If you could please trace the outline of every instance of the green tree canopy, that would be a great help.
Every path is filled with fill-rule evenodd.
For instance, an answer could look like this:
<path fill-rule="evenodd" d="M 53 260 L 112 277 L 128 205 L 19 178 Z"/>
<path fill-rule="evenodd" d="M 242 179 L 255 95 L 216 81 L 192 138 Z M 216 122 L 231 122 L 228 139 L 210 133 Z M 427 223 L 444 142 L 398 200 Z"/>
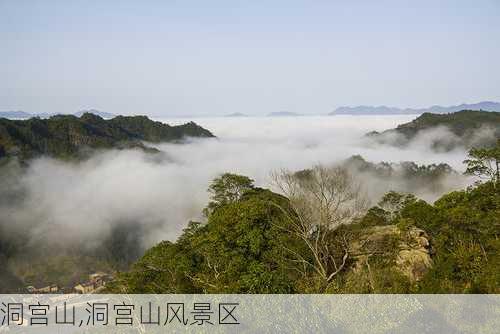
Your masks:
<path fill-rule="evenodd" d="M 287 208 L 287 198 L 267 190 L 258 188 L 247 189 L 238 199 L 234 198 L 231 202 L 224 199 L 209 216 L 206 224 L 191 222 L 177 241 L 173 243 L 165 241 L 152 248 L 134 266 L 130 272 L 121 274 L 108 287 L 110 292 L 157 293 L 286 293 L 296 292 L 295 283 L 301 274 L 292 259 L 293 253 L 307 253 L 302 242 L 290 234 L 283 232 L 282 221 L 286 221 L 285 214 L 280 208 Z M 250 179 L 238 178 L 244 181 Z"/>
<path fill-rule="evenodd" d="M 467 165 L 466 174 L 478 176 L 478 177 L 492 181 L 495 186 L 498 186 L 500 182 L 500 139 L 498 139 L 496 145 L 492 147 L 488 148 L 472 148 L 469 152 L 469 158 L 464 161 Z"/>
<path fill-rule="evenodd" d="M 216 207 L 235 202 L 240 199 L 245 192 L 254 188 L 253 180 L 245 176 L 229 173 L 224 173 L 212 181 L 207 191 L 211 194 L 211 200 L 204 211 L 204 213 L 207 217 Z"/>

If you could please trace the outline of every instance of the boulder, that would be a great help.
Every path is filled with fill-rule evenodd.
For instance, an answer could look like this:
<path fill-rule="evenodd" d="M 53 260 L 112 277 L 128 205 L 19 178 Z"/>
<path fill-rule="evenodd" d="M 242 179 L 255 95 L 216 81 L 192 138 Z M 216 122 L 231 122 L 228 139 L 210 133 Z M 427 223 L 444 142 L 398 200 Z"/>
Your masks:
<path fill-rule="evenodd" d="M 402 228 L 396 225 L 386 225 L 384 226 L 374 226 L 363 231 L 357 239 L 351 243 L 349 249 L 351 257 L 355 259 L 353 270 L 357 272 L 367 265 L 369 259 L 376 257 L 384 257 L 388 259 L 392 259 L 395 267 L 412 282 L 419 281 L 432 266 L 431 247 L 427 233 L 423 230 L 412 226 L 406 228 Z"/>

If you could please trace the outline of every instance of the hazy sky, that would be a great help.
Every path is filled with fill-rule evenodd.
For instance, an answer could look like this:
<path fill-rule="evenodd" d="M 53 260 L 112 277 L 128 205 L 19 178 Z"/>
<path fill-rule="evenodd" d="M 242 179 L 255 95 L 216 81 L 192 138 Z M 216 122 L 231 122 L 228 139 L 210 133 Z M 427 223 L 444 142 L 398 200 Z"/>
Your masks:
<path fill-rule="evenodd" d="M 163 115 L 202 115 L 238 112 L 258 114 L 284 110 L 311 114 L 326 113 L 339 106 L 360 104 L 422 107 L 434 104 L 448 105 L 485 100 L 500 100 L 500 1 L 270 1 L 55 1 L 0 0 L 0 110 L 22 110 L 30 112 L 74 112 L 81 109 L 93 108 L 113 113 Z"/>

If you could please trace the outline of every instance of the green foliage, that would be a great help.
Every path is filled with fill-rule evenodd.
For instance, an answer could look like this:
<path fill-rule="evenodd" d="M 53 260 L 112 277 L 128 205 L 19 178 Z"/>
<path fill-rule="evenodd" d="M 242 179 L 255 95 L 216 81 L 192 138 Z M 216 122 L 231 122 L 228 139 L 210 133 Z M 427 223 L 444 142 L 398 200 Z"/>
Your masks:
<path fill-rule="evenodd" d="M 500 262 L 499 258 L 500 250 L 499 234 L 500 230 L 500 193 L 491 181 L 477 187 L 462 191 L 453 192 L 444 196 L 436 202 L 434 207 L 435 213 L 427 220 L 419 220 L 418 224 L 431 234 L 435 254 L 433 267 L 420 284 L 420 291 L 432 293 L 465 293 L 469 292 L 498 293 L 500 284 Z"/>
<path fill-rule="evenodd" d="M 423 129 L 438 126 L 447 126 L 452 132 L 458 136 L 462 136 L 472 129 L 477 129 L 485 125 L 489 125 L 498 126 L 500 119 L 500 113 L 498 112 L 481 111 L 473 110 L 464 110 L 458 112 L 446 114 L 442 114 L 424 113 L 414 120 L 412 122 L 397 126 L 397 128 L 402 131 L 406 131 L 408 133 L 415 133 Z"/>
<path fill-rule="evenodd" d="M 18 278 L 21 277 L 24 284 L 22 287 L 29 285 L 37 287 L 41 287 L 53 284 L 63 287 L 72 287 L 79 282 L 87 280 L 88 274 L 98 271 L 109 272 L 111 268 L 110 263 L 95 258 L 94 256 L 84 255 L 76 253 L 70 253 L 66 254 L 53 254 L 49 257 L 36 256 L 29 260 L 25 256 L 9 261 L 9 267 Z"/>
<path fill-rule="evenodd" d="M 60 158 L 74 158 L 85 148 L 99 149 L 112 148 L 137 148 L 149 151 L 155 150 L 142 145 L 142 141 L 161 142 L 180 140 L 187 136 L 194 137 L 214 137 L 209 131 L 191 122 L 183 125 L 173 126 L 153 121 L 144 116 L 137 116 L 131 117 L 119 116 L 109 120 L 105 120 L 101 117 L 88 113 L 79 118 L 72 115 L 58 115 L 47 119 L 33 118 L 26 120 L 11 120 L 0 118 L 0 158 L 16 156 L 23 160 L 35 157 L 39 155 L 47 155 Z"/>
<path fill-rule="evenodd" d="M 0 224 L 0 283 L 0 291 L 7 293 L 25 292 L 24 288 L 30 284 L 38 288 L 55 284 L 69 292 L 79 282 L 87 281 L 88 275 L 99 271 L 110 273 L 128 268 L 144 254 L 141 238 L 144 233 L 139 223 L 122 221 L 111 227 L 109 235 L 90 247 L 86 242 L 75 240 L 62 242 L 64 235 L 62 230 L 59 238 L 53 237 L 49 243 L 43 236 L 40 240 L 34 239 L 32 233 L 26 233 L 26 229 L 17 230 Z"/>
<path fill-rule="evenodd" d="M 108 288 L 110 292 L 155 293 L 320 293 L 499 293 L 500 279 L 500 190 L 493 181 L 444 195 L 432 205 L 409 194 L 403 194 L 392 191 L 388 193 L 358 221 L 340 227 L 325 235 L 328 255 L 339 262 L 347 248 L 348 257 L 344 268 L 332 280 L 326 281 L 312 268 L 313 255 L 304 240 L 286 228 L 296 219 L 288 199 L 264 189 L 255 188 L 251 179 L 238 175 L 226 173 L 213 181 L 209 189 L 212 199 L 206 211 L 208 220 L 206 224 L 191 222 L 176 243 L 164 242 L 148 251 L 130 272 L 121 274 Z M 295 175 L 305 182 L 311 175 L 311 170 L 304 170 Z M 327 253 L 318 252 L 320 257 Z"/>
<path fill-rule="evenodd" d="M 404 124 L 398 125 L 397 128 L 385 131 L 381 133 L 369 133 L 369 137 L 381 143 L 402 146 L 406 145 L 422 131 L 432 129 L 438 127 L 445 127 L 456 137 L 447 136 L 440 138 L 436 138 L 431 144 L 433 149 L 440 151 L 446 151 L 451 150 L 458 146 L 464 146 L 469 148 L 477 145 L 482 146 L 494 145 L 495 138 L 500 138 L 500 112 L 479 111 L 469 110 L 464 110 L 458 112 L 447 114 L 440 114 L 424 113 L 414 120 Z M 478 137 L 477 132 L 485 128 L 489 128 L 493 130 L 493 136 L 489 137 Z M 394 141 L 395 136 L 399 139 Z"/>
<path fill-rule="evenodd" d="M 394 191 L 389 191 L 391 192 L 386 193 L 378 203 L 378 207 L 382 209 L 386 214 L 386 219 L 391 222 L 396 219 L 401 217 L 401 210 L 411 204 L 415 204 L 416 200 L 415 196 L 408 194 L 401 194 Z"/>
<path fill-rule="evenodd" d="M 377 206 L 376 206 L 369 209 L 364 217 L 360 220 L 359 225 L 363 227 L 377 226 L 390 224 L 387 218 L 388 213 L 383 209 Z"/>
<path fill-rule="evenodd" d="M 339 288 L 335 291 L 327 291 L 334 293 L 413 293 L 411 284 L 405 276 L 401 272 L 397 270 L 392 262 L 374 262 L 370 259 L 359 271 L 350 271 L 344 276 Z"/>
<path fill-rule="evenodd" d="M 286 218 L 280 208 L 286 206 L 287 200 L 283 197 L 264 189 L 252 188 L 247 190 L 237 198 L 228 201 L 226 197 L 216 206 L 209 216 L 207 224 L 191 223 L 176 243 L 164 242 L 149 250 L 130 272 L 119 275 L 118 279 L 109 286 L 109 291 L 114 292 L 126 291 L 133 293 L 190 293 L 194 292 L 217 293 L 286 293 L 295 292 L 294 282 L 299 275 L 289 258 L 292 252 L 303 252 L 302 244 L 291 235 L 284 233 L 278 221 L 282 222 Z M 242 184 L 250 185 L 248 178 L 237 178 L 225 175 L 232 180 L 246 181 Z M 216 180 L 215 185 L 221 180 Z"/>
<path fill-rule="evenodd" d="M 500 191 L 490 182 L 466 190 L 449 193 L 432 205 L 409 195 L 390 192 L 357 223 L 342 226 L 327 236 L 331 254 L 343 255 L 345 242 L 349 244 L 350 254 L 345 269 L 326 284 L 306 263 L 297 263 L 295 254 L 300 254 L 308 261 L 312 260 L 310 252 L 301 239 L 283 230 L 291 216 L 280 209 L 288 206 L 287 199 L 268 190 L 253 187 L 251 179 L 230 174 L 226 174 L 212 182 L 213 205 L 206 224 L 191 222 L 176 242 L 163 242 L 149 250 L 133 267 L 131 271 L 121 274 L 108 287 L 108 292 L 149 293 L 406 293 L 499 293 L 499 255 Z M 432 267 L 417 281 L 410 280 L 400 266 L 399 258 L 401 250 L 420 247 L 418 239 L 424 232 L 431 243 L 429 253 L 432 258 Z M 236 184 L 238 191 L 230 191 Z"/>
<path fill-rule="evenodd" d="M 500 139 L 498 139 L 495 146 L 487 148 L 473 148 L 468 152 L 469 158 L 464 161 L 467 165 L 466 174 L 474 175 L 492 182 L 496 186 L 500 186 Z"/>
<path fill-rule="evenodd" d="M 417 227 L 424 229 L 426 231 L 431 230 L 442 223 L 442 218 L 439 211 L 434 207 L 426 202 L 422 200 L 418 200 L 407 203 L 401 211 L 401 219 L 411 219 Z"/>
<path fill-rule="evenodd" d="M 436 193 L 442 193 L 446 190 L 445 182 L 441 182 L 448 176 L 452 176 L 458 173 L 445 163 L 422 165 L 417 164 L 411 161 L 405 161 L 397 163 L 391 163 L 385 162 L 375 163 L 367 161 L 362 157 L 358 155 L 354 155 L 343 162 L 343 165 L 355 174 L 359 173 L 374 176 L 378 179 L 397 184 L 401 183 L 406 186 L 400 189 L 411 189 L 417 193 L 430 191 Z"/>
<path fill-rule="evenodd" d="M 361 223 L 367 226 L 395 222 L 400 230 L 408 230 L 412 225 L 424 230 L 430 235 L 433 255 L 433 266 L 423 279 L 414 286 L 410 286 L 410 291 L 422 293 L 498 293 L 500 280 L 500 243 L 498 238 L 500 230 L 500 192 L 493 182 L 487 182 L 476 187 L 461 191 L 452 192 L 443 196 L 432 205 L 420 200 L 413 199 L 403 204 L 401 200 L 405 196 L 392 192 L 388 193 L 381 201 L 378 207 L 371 208 Z M 387 202 L 396 214 L 390 215 L 379 206 L 387 207 Z M 347 291 L 356 292 L 367 292 L 367 290 L 357 290 L 351 287 Z M 372 273 L 377 270 L 372 267 Z"/>
<path fill-rule="evenodd" d="M 245 192 L 254 188 L 253 184 L 253 180 L 245 176 L 229 173 L 225 173 L 213 180 L 209 187 L 208 191 L 211 195 L 211 200 L 204 212 L 205 216 L 208 216 L 215 208 L 238 201 Z"/>

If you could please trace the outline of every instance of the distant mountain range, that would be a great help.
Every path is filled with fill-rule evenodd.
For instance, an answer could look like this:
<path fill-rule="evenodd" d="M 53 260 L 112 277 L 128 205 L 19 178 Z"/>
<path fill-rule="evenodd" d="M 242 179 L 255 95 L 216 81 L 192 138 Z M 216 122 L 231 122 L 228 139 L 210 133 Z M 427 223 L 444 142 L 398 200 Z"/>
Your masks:
<path fill-rule="evenodd" d="M 248 115 L 242 113 L 236 112 L 237 113 L 232 113 L 225 116 L 226 117 L 248 117 Z"/>
<path fill-rule="evenodd" d="M 421 114 L 426 113 L 443 114 L 457 112 L 463 110 L 474 110 L 495 111 L 500 112 L 500 102 L 483 101 L 478 103 L 470 104 L 463 104 L 445 107 L 436 105 L 426 108 L 402 108 L 382 106 L 362 106 L 350 107 L 346 106 L 340 107 L 328 115 L 384 115 L 407 114 Z"/>
<path fill-rule="evenodd" d="M 285 111 L 281 111 L 279 112 L 272 112 L 267 115 L 269 117 L 289 117 L 302 116 L 302 115 L 297 113 Z"/>
<path fill-rule="evenodd" d="M 28 119 L 34 117 L 38 117 L 42 119 L 52 117 L 50 116 L 61 115 L 56 113 L 39 113 L 33 114 L 22 111 L 0 111 L 0 118 L 15 119 Z M 105 119 L 110 119 L 116 117 L 117 115 L 111 113 L 103 112 L 93 109 L 88 110 L 82 110 L 77 112 L 72 115 L 79 117 L 86 113 L 90 113 L 101 117 Z"/>
<path fill-rule="evenodd" d="M 453 113 L 464 110 L 479 110 L 500 112 L 500 103 L 491 101 L 482 101 L 482 102 L 470 104 L 463 104 L 451 106 L 442 106 L 436 105 L 425 108 L 403 108 L 383 106 L 342 106 L 336 109 L 327 115 L 419 115 L 424 113 L 443 114 Z M 33 117 L 46 118 L 62 114 L 50 113 L 40 113 L 34 114 L 21 111 L 0 111 L 0 118 L 15 119 L 28 119 Z M 101 117 L 105 119 L 111 119 L 118 115 L 93 109 L 81 110 L 71 115 L 79 117 L 86 113 L 90 113 Z M 267 117 L 289 117 L 304 116 L 303 114 L 285 111 L 267 113 Z M 256 115 L 249 115 L 239 112 L 224 115 L 224 117 L 248 117 Z"/>
<path fill-rule="evenodd" d="M 19 119 L 26 119 L 32 117 L 33 117 L 33 115 L 25 112 L 23 111 L 2 111 L 4 112 L 0 112 L 0 118 Z"/>

